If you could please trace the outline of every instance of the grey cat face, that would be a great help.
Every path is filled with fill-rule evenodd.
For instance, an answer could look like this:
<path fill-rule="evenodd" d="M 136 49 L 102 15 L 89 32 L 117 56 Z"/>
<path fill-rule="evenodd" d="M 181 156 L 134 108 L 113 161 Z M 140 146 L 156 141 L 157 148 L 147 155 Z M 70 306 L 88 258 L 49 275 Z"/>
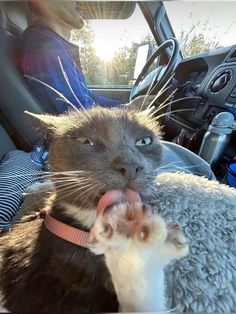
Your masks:
<path fill-rule="evenodd" d="M 147 194 L 152 184 L 155 177 L 155 170 L 159 165 L 161 156 L 160 129 L 158 125 L 148 116 L 146 112 L 137 112 L 132 110 L 122 109 L 113 109 L 95 108 L 87 111 L 76 112 L 66 115 L 57 117 L 47 116 L 41 116 L 40 118 L 45 124 L 49 124 L 54 129 L 54 137 L 50 146 L 49 155 L 49 161 L 52 171 L 63 172 L 57 176 L 53 176 L 56 186 L 58 195 L 68 203 L 79 205 L 84 202 L 89 207 L 97 203 L 102 194 L 111 189 L 121 189 L 130 188 L 142 194 Z M 63 178 L 68 181 L 69 177 L 73 179 L 70 188 L 66 188 Z"/>

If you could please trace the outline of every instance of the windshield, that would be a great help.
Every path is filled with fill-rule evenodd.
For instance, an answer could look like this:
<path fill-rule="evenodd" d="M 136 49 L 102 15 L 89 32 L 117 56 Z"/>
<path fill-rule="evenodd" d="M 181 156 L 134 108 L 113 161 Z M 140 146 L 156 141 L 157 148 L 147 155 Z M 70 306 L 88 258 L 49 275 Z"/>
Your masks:
<path fill-rule="evenodd" d="M 78 32 L 75 30 L 72 34 L 72 41 L 80 46 L 80 60 L 83 67 L 83 71 L 90 86 L 116 86 L 131 88 L 130 87 L 133 83 L 136 55 L 138 46 L 145 43 L 155 43 L 153 36 L 139 6 L 137 4 L 133 13 L 128 19 L 122 20 L 89 20 L 83 29 Z"/>
<path fill-rule="evenodd" d="M 164 4 L 168 17 L 176 37 L 180 43 L 183 56 L 189 56 L 198 54 L 216 48 L 230 46 L 236 44 L 236 14 L 235 16 L 236 8 L 236 2 L 220 1 L 209 2 L 201 1 L 185 1 L 181 2 L 177 1 L 166 1 Z"/>

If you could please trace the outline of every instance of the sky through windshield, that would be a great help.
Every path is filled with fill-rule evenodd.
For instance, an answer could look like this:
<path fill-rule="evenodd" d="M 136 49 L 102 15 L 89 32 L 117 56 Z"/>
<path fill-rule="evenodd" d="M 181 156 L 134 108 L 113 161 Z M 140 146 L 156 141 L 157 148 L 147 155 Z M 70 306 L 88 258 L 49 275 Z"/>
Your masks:
<path fill-rule="evenodd" d="M 219 42 L 219 46 L 228 46 L 236 44 L 236 1 L 169 1 L 165 1 L 164 4 L 171 24 L 175 33 L 177 40 L 180 36 L 181 30 L 187 30 L 194 24 L 196 24 L 195 31 L 197 33 L 204 32 L 204 36 L 211 39 L 214 38 Z"/>

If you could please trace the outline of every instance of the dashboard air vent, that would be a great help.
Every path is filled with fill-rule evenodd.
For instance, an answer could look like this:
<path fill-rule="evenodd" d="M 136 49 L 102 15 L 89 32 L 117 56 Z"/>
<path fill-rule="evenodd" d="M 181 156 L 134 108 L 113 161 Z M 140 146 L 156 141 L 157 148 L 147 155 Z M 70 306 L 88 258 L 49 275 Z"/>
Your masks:
<path fill-rule="evenodd" d="M 236 49 L 234 46 L 234 49 L 230 51 L 229 55 L 227 57 L 226 62 L 235 62 L 236 60 Z"/>
<path fill-rule="evenodd" d="M 225 70 L 216 76 L 211 82 L 209 88 L 209 92 L 212 93 L 216 93 L 220 91 L 221 90 L 226 87 L 232 78 L 232 71 L 230 70 Z"/>

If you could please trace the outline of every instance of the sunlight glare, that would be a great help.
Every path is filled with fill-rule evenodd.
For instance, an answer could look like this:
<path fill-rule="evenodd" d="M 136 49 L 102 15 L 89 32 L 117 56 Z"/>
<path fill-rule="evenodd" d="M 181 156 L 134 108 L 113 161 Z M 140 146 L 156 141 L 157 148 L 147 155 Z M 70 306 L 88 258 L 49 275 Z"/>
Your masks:
<path fill-rule="evenodd" d="M 97 56 L 101 58 L 103 61 L 107 62 L 111 61 L 115 54 L 116 50 L 116 45 L 112 42 L 113 43 L 109 43 L 103 39 L 99 38 L 97 38 L 96 42 L 95 40 L 95 45 L 94 45 Z"/>

